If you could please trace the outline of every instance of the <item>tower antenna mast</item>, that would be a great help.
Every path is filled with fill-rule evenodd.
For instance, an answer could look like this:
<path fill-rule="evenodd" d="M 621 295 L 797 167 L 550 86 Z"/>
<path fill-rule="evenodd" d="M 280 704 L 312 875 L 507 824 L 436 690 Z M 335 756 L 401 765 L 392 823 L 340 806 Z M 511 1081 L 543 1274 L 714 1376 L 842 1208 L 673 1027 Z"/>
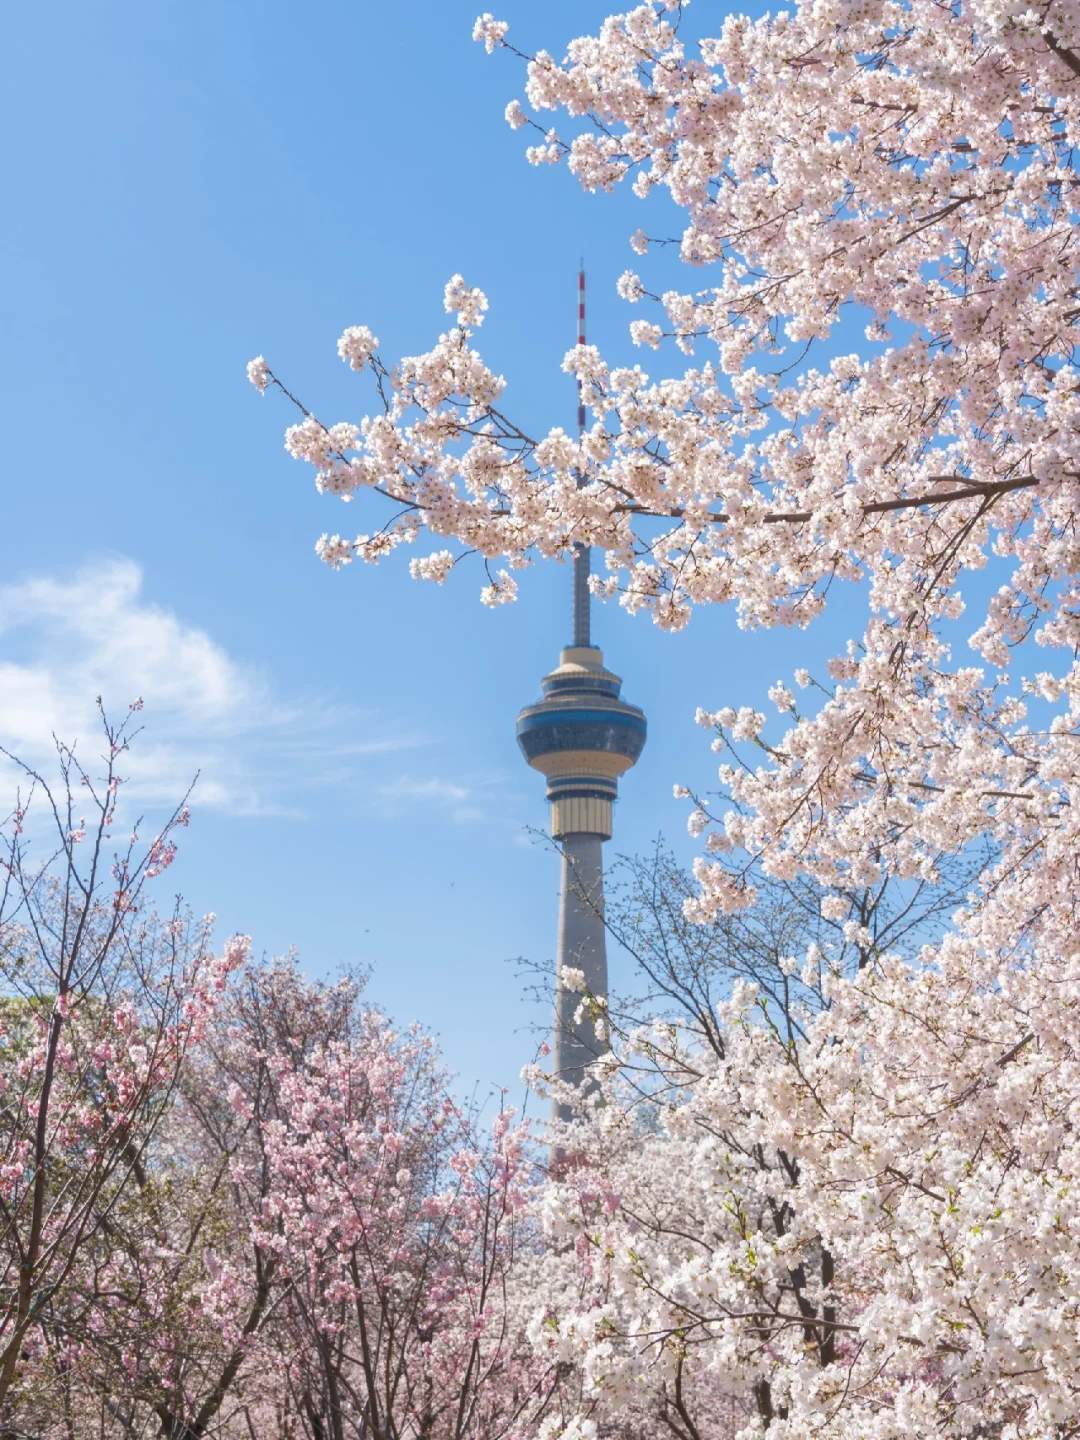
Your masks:
<path fill-rule="evenodd" d="M 591 627 L 589 578 L 591 567 L 591 550 L 587 545 L 576 543 L 574 550 L 573 575 L 573 645 L 577 648 L 591 647 Z M 586 345 L 586 279 L 583 259 L 580 263 L 578 278 L 578 316 L 577 339 L 578 346 Z M 585 430 L 585 408 L 580 376 L 577 380 L 577 426 L 579 443 L 583 438 Z M 579 473 L 579 486 L 585 477 Z"/>

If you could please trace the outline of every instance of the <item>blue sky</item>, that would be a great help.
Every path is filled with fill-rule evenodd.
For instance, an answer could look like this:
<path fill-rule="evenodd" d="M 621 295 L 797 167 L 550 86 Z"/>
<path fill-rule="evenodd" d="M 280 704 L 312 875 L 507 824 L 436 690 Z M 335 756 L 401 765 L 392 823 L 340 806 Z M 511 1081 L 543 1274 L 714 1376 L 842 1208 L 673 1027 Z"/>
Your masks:
<path fill-rule="evenodd" d="M 0 384 L 6 420 L 4 506 L 8 541 L 0 571 L 0 737 L 37 760 L 52 730 L 89 739 L 94 694 L 116 710 L 141 693 L 147 725 L 132 770 L 139 801 L 153 810 L 201 770 L 192 825 L 161 901 L 175 888 L 271 953 L 295 944 L 306 967 L 322 974 L 347 961 L 376 966 L 371 992 L 396 1015 L 432 1026 L 464 1083 L 512 1082 L 533 1048 L 513 956 L 548 959 L 554 940 L 557 863 L 527 833 L 546 821 L 542 782 L 518 756 L 513 721 L 568 638 L 569 572 L 555 565 L 525 574 L 520 604 L 491 613 L 476 603 L 483 576 L 474 568 L 442 590 L 410 581 L 404 562 L 331 574 L 312 551 L 319 533 L 363 524 L 314 492 L 309 471 L 284 455 L 285 405 L 248 387 L 243 365 L 259 351 L 326 419 L 359 419 L 364 394 L 334 352 L 346 324 L 371 324 L 389 357 L 427 348 L 443 324 L 442 285 L 457 270 L 491 297 L 483 352 L 510 380 L 508 407 L 534 427 L 574 423 L 574 391 L 558 365 L 574 338 L 576 266 L 583 253 L 589 273 L 590 336 L 612 355 L 631 354 L 614 280 L 634 259 L 626 239 L 649 216 L 633 196 L 584 197 L 561 169 L 531 170 L 501 112 L 521 87 L 515 63 L 470 41 L 476 0 L 419 0 L 405 9 L 352 0 L 54 3 L 7 10 L 2 126 L 8 210 L 0 240 L 6 283 L 0 296 Z M 765 703 L 767 686 L 861 630 L 861 615 L 833 617 L 828 635 L 741 634 L 731 613 L 702 614 L 676 638 L 605 606 L 595 625 L 608 659 L 650 719 L 645 757 L 624 783 L 612 852 L 641 850 L 662 831 L 690 858 L 673 781 L 707 790 L 716 765 L 694 707 Z M 499 9 L 522 48 L 552 48 L 598 25 L 609 7 L 594 0 L 513 2 Z"/>

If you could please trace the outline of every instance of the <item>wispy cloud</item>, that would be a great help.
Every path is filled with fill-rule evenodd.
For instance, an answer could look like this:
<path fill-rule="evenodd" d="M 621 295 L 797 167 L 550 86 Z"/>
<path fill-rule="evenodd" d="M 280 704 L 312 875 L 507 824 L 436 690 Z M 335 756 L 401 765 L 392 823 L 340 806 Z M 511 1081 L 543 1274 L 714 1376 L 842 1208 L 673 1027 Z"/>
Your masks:
<path fill-rule="evenodd" d="M 419 809 L 446 815 L 456 823 L 465 824 L 493 819 L 492 800 L 498 801 L 503 793 L 502 777 L 496 775 L 452 780 L 442 777 L 419 778 L 403 775 L 394 781 L 380 785 L 377 790 L 378 805 L 383 815 L 394 817 Z"/>
<path fill-rule="evenodd" d="M 97 696 L 118 713 L 137 697 L 145 700 L 147 729 L 130 756 L 130 789 L 142 803 L 173 803 L 199 771 L 197 803 L 247 813 L 296 811 L 304 792 L 341 781 L 358 757 L 404 750 L 423 742 L 420 735 L 380 733 L 379 717 L 314 696 L 282 698 L 259 668 L 236 660 L 206 632 L 144 598 L 142 567 L 128 558 L 111 556 L 92 562 L 66 578 L 39 577 L 0 587 L 0 744 L 32 765 L 48 763 L 55 735 L 95 757 L 101 733 L 94 706 Z"/>

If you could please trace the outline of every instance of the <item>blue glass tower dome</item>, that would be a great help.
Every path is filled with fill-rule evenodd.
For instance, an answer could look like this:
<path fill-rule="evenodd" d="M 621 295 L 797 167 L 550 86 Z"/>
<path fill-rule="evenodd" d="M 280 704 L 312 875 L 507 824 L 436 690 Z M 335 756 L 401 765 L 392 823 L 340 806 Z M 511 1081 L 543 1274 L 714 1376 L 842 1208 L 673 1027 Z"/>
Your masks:
<path fill-rule="evenodd" d="M 612 833 L 612 804 L 617 797 L 617 779 L 636 762 L 646 741 L 647 723 L 642 710 L 620 699 L 621 679 L 605 668 L 601 651 L 591 645 L 575 646 L 562 650 L 558 667 L 542 679 L 543 700 L 522 710 L 517 722 L 517 740 L 526 761 L 546 777 L 548 798 L 552 803 L 551 834 L 558 841 L 571 834 L 593 834 L 608 840 Z"/>

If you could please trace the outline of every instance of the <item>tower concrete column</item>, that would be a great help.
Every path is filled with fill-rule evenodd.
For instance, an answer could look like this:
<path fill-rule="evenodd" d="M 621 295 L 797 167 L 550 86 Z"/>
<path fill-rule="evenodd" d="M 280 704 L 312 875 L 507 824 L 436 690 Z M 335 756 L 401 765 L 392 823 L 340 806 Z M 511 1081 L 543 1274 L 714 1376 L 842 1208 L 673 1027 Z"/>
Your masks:
<path fill-rule="evenodd" d="M 579 1022 L 574 1019 L 583 996 L 566 988 L 561 981 L 565 966 L 583 971 L 585 986 L 591 995 L 607 997 L 608 988 L 604 916 L 602 835 L 577 833 L 565 836 L 563 840 L 556 971 L 553 1075 L 579 1089 L 585 1082 L 585 1069 L 606 1048 L 596 1040 L 593 1022 L 587 1015 Z M 572 1108 L 566 1104 L 555 1106 L 556 1119 L 572 1119 Z"/>

